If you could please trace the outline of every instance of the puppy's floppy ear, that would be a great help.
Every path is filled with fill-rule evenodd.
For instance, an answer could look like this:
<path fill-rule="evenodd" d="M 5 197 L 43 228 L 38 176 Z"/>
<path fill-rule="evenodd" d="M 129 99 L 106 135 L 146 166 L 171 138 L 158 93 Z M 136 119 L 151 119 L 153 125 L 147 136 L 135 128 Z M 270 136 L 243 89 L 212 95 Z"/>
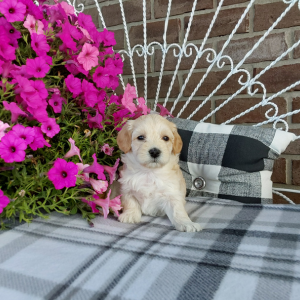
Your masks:
<path fill-rule="evenodd" d="M 174 136 L 174 140 L 172 152 L 175 154 L 179 154 L 181 151 L 183 145 L 182 140 L 179 134 L 178 133 L 177 129 L 175 124 L 171 124 L 173 125 L 172 128 L 172 132 Z"/>
<path fill-rule="evenodd" d="M 118 134 L 117 139 L 117 143 L 119 147 L 124 153 L 128 153 L 131 149 L 132 130 L 131 122 L 134 122 L 132 121 L 127 121 L 127 123 L 126 123 Z"/>

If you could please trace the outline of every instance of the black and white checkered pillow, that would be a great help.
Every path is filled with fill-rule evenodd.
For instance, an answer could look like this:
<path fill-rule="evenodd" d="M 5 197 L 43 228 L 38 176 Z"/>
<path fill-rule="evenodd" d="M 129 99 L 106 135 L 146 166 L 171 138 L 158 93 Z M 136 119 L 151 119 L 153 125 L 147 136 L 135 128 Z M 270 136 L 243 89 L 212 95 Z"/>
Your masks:
<path fill-rule="evenodd" d="M 180 157 L 180 165 L 187 184 L 187 196 L 208 196 L 239 201 L 245 203 L 272 203 L 272 183 L 271 178 L 274 161 L 296 137 L 293 133 L 277 130 L 270 128 L 263 128 L 250 126 L 232 125 L 218 125 L 193 121 L 183 119 L 173 118 L 169 120 L 176 124 L 179 133 L 183 141 L 183 147 Z"/>

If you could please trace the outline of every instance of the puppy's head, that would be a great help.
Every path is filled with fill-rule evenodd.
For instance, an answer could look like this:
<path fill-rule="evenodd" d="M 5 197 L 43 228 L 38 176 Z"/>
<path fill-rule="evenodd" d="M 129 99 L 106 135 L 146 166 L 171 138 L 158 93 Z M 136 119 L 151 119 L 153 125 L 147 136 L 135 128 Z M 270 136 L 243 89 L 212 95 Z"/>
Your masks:
<path fill-rule="evenodd" d="M 169 161 L 172 155 L 179 154 L 182 148 L 182 141 L 178 133 L 175 125 L 159 115 L 153 114 L 142 116 L 135 120 L 129 120 L 119 133 L 117 138 L 117 142 L 120 149 L 125 153 L 132 151 L 138 162 L 145 167 L 152 168 L 158 168 L 166 165 Z"/>

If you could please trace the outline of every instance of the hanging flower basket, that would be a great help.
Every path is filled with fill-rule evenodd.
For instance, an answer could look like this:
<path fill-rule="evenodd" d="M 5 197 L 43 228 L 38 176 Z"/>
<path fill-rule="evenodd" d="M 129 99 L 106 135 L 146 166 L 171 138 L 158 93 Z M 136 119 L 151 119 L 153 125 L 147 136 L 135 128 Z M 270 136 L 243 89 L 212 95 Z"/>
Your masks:
<path fill-rule="evenodd" d="M 73 7 L 64 2 L 50 5 L 41 0 L 38 7 L 30 0 L 3 0 L 0 4 L 0 72 L 1 76 L 0 101 L 0 216 L 1 228 L 5 228 L 5 220 L 17 218 L 21 221 L 30 222 L 34 216 L 45 217 L 49 212 L 56 211 L 67 215 L 79 212 L 90 222 L 98 214 L 103 214 L 105 218 L 110 211 L 117 214 L 121 207 L 120 196 L 110 200 L 111 191 L 110 186 L 114 181 L 120 155 L 116 142 L 116 135 L 128 118 L 136 118 L 149 112 L 142 97 L 137 100 L 137 107 L 132 100 L 137 97 L 134 89 L 128 84 L 123 95 L 117 96 L 113 93 L 119 84 L 118 74 L 122 74 L 123 64 L 121 57 L 112 50 L 116 43 L 113 33 L 106 30 L 99 32 L 92 21 L 91 16 L 80 13 L 76 17 Z"/>

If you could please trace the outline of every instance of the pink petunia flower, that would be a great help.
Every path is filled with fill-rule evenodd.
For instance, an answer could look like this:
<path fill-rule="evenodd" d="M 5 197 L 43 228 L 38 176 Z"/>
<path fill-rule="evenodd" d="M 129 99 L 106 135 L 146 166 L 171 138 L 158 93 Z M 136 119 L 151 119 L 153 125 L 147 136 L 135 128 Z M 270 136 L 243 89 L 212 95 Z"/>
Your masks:
<path fill-rule="evenodd" d="M 116 53 L 115 58 L 114 56 L 113 62 L 115 66 L 115 70 L 116 74 L 123 74 L 123 68 L 124 64 L 121 57 L 119 53 Z"/>
<path fill-rule="evenodd" d="M 92 156 L 94 161 L 92 165 L 88 167 L 83 170 L 84 173 L 93 173 L 97 174 L 98 181 L 99 180 L 106 180 L 106 178 L 104 174 L 104 170 L 103 166 L 98 163 L 97 160 L 95 152 Z"/>
<path fill-rule="evenodd" d="M 68 158 L 73 156 L 76 155 L 78 156 L 81 162 L 82 162 L 82 159 L 80 155 L 80 151 L 78 147 L 75 145 L 75 141 L 71 138 L 69 138 L 68 141 L 69 141 L 71 145 L 71 149 L 65 154 L 64 158 Z"/>
<path fill-rule="evenodd" d="M 28 101 L 27 100 L 27 96 L 29 98 L 28 100 L 30 101 L 34 98 L 34 94 L 36 94 L 36 90 L 32 87 L 31 82 L 26 78 L 22 76 L 16 75 L 15 78 L 18 84 L 19 85 L 15 91 L 16 94 L 20 94 L 24 101 Z M 34 100 L 34 101 L 37 100 L 39 99 L 35 99 Z M 39 98 L 38 94 L 37 93 L 38 98 Z"/>
<path fill-rule="evenodd" d="M 40 107 L 44 110 L 46 109 L 47 105 L 46 99 L 48 95 L 48 92 L 45 86 L 45 83 L 41 80 L 29 80 L 20 76 L 17 76 L 16 79 L 19 84 L 19 89 L 16 90 L 16 93 L 20 92 L 20 95 L 29 107 L 36 109 Z M 32 112 L 35 116 L 38 112 Z"/>
<path fill-rule="evenodd" d="M 36 57 L 35 59 L 27 59 L 26 64 L 26 69 L 28 74 L 31 75 L 36 78 L 42 78 L 46 76 L 50 69 L 50 67 L 46 62 L 44 58 L 40 57 Z"/>
<path fill-rule="evenodd" d="M 63 50 L 63 47 L 73 50 L 75 53 L 77 50 L 77 46 L 73 39 L 71 35 L 68 31 L 63 31 L 63 32 L 59 34 L 59 37 L 63 42 L 62 48 L 60 45 L 60 50 Z"/>
<path fill-rule="evenodd" d="M 138 98 L 137 100 L 139 104 L 139 108 L 141 108 L 143 114 L 146 115 L 150 112 L 150 110 L 145 103 L 145 99 L 142 97 Z"/>
<path fill-rule="evenodd" d="M 79 172 L 81 172 L 86 168 L 90 166 L 89 164 L 77 163 L 76 164 L 78 167 Z"/>
<path fill-rule="evenodd" d="M 56 21 L 59 27 L 60 23 L 60 21 L 64 19 L 64 17 L 57 6 L 49 6 L 47 7 L 46 8 L 47 13 L 49 16 L 49 22 L 52 24 L 54 24 Z M 41 2 L 40 0 L 39 2 Z"/>
<path fill-rule="evenodd" d="M 130 112 L 127 108 L 125 108 L 113 113 L 114 125 L 117 131 L 120 131 L 125 124 L 123 121 L 126 118 L 131 118 L 135 116 L 135 114 Z M 121 125 L 123 126 L 120 126 Z"/>
<path fill-rule="evenodd" d="M 111 57 L 107 58 L 105 62 L 105 66 L 108 71 L 108 74 L 114 76 L 115 76 L 119 74 L 118 71 L 119 73 L 118 67 L 117 69 L 114 63 L 114 61 Z"/>
<path fill-rule="evenodd" d="M 40 127 L 33 127 L 35 134 L 33 142 L 30 144 L 29 145 L 30 148 L 35 151 L 40 148 L 43 148 L 44 146 L 51 147 L 51 145 L 45 140 L 42 132 Z"/>
<path fill-rule="evenodd" d="M 72 25 L 67 21 L 65 21 L 65 22 L 62 26 L 63 33 L 64 32 L 68 32 L 71 36 L 73 38 L 77 40 L 80 40 L 82 38 L 83 34 L 79 31 L 77 27 Z"/>
<path fill-rule="evenodd" d="M 19 67 L 14 64 L 10 61 L 6 61 L 6 62 L 2 64 L 2 77 L 7 78 L 12 77 L 12 73 L 17 70 L 18 70 Z"/>
<path fill-rule="evenodd" d="M 16 50 L 15 47 L 14 47 L 10 45 L 11 41 L 6 35 L 4 26 L 0 26 L 0 41 L 1 39 L 0 48 L 0 55 L 7 60 L 14 60 L 16 59 L 15 50 Z M 1 1 L 0 3 L 1 5 Z"/>
<path fill-rule="evenodd" d="M 32 38 L 32 34 L 43 35 L 44 35 L 44 25 L 41 21 L 37 20 L 31 15 L 29 15 L 31 14 L 27 15 L 26 21 L 24 22 L 23 26 L 28 29 L 29 33 L 30 32 Z"/>
<path fill-rule="evenodd" d="M 60 113 L 62 109 L 62 103 L 64 99 L 59 95 L 54 93 L 51 98 L 50 100 L 49 98 L 49 103 L 53 109 L 54 112 L 56 113 Z"/>
<path fill-rule="evenodd" d="M 94 47 L 95 45 L 98 49 L 100 46 L 100 44 L 102 40 L 100 32 L 96 29 L 95 28 L 93 29 L 88 32 L 84 29 L 83 29 L 87 34 L 87 35 L 83 32 L 87 38 L 88 40 L 92 40 L 94 43 Z"/>
<path fill-rule="evenodd" d="M 105 56 L 109 55 L 114 54 L 114 52 L 113 47 L 105 47 L 102 52 L 100 52 L 99 56 L 104 59 L 105 57 Z"/>
<path fill-rule="evenodd" d="M 34 81 L 30 80 L 31 85 L 35 90 L 38 94 L 40 98 L 44 100 L 45 99 L 48 97 L 48 92 L 46 88 L 45 83 L 41 80 L 36 80 Z"/>
<path fill-rule="evenodd" d="M 121 103 L 122 95 L 118 96 L 114 95 L 111 95 L 110 99 L 109 104 L 116 103 L 114 104 L 120 105 Z"/>
<path fill-rule="evenodd" d="M 103 101 L 99 101 L 97 104 L 97 109 L 100 114 L 105 118 L 105 111 L 107 106 L 105 102 Z M 103 92 L 106 97 L 106 93 L 102 90 L 99 92 Z M 97 98 L 99 99 L 101 97 L 103 97 L 103 95 L 102 95 Z M 105 99 L 100 99 L 103 100 Z"/>
<path fill-rule="evenodd" d="M 103 166 L 104 170 L 109 174 L 110 180 L 110 184 L 112 184 L 115 179 L 116 171 L 118 167 L 120 159 L 118 158 L 113 167 L 105 166 Z"/>
<path fill-rule="evenodd" d="M 109 75 L 109 81 L 108 88 L 110 88 L 114 90 L 119 86 L 119 78 L 116 76 Z"/>
<path fill-rule="evenodd" d="M 2 213 L 4 208 L 8 205 L 10 201 L 8 197 L 4 195 L 3 191 L 0 188 L 0 214 Z"/>
<path fill-rule="evenodd" d="M 157 105 L 160 109 L 160 115 L 163 116 L 168 116 L 173 118 L 175 116 L 171 115 L 171 114 L 165 107 L 158 103 L 157 104 Z"/>
<path fill-rule="evenodd" d="M 51 66 L 53 61 L 52 62 L 52 57 L 48 55 L 45 55 L 45 54 L 41 56 L 46 62 L 47 64 Z"/>
<path fill-rule="evenodd" d="M 114 148 L 115 147 L 109 147 L 109 146 L 108 144 L 104 144 L 101 148 L 102 151 L 107 155 L 111 156 L 113 152 Z"/>
<path fill-rule="evenodd" d="M 134 86 L 132 86 L 128 83 L 126 86 L 126 88 L 125 88 L 123 97 L 131 98 L 132 99 L 137 98 L 136 90 Z"/>
<path fill-rule="evenodd" d="M 91 68 L 97 66 L 98 64 L 98 58 L 99 52 L 97 48 L 87 43 L 86 42 L 83 46 L 82 50 L 78 56 L 78 59 L 77 57 L 78 62 L 82 64 L 84 69 L 87 71 L 91 70 Z"/>
<path fill-rule="evenodd" d="M 51 92 L 55 94 L 60 95 L 60 90 L 57 88 L 49 88 L 47 89 L 50 93 Z"/>
<path fill-rule="evenodd" d="M 103 102 L 101 101 L 105 100 L 106 96 L 106 92 L 103 90 L 98 90 L 97 93 L 98 102 Z"/>
<path fill-rule="evenodd" d="M 38 6 L 34 4 L 32 0 L 19 0 L 19 2 L 23 3 L 26 7 L 26 11 L 25 15 L 27 15 L 29 14 L 33 16 L 37 19 L 41 19 L 43 18 L 43 14 L 42 11 L 41 6 Z M 39 1 L 40 3 L 41 5 L 41 1 Z"/>
<path fill-rule="evenodd" d="M 79 78 L 75 78 L 72 74 L 69 74 L 65 80 L 66 85 L 68 89 L 73 95 L 74 98 L 78 96 L 82 91 L 81 80 Z"/>
<path fill-rule="evenodd" d="M 0 155 L 3 160 L 7 163 L 18 162 L 22 162 L 25 158 L 25 151 L 27 147 L 25 141 L 13 134 L 14 133 L 9 132 L 1 139 L 0 146 Z"/>
<path fill-rule="evenodd" d="M 76 164 L 72 162 L 68 162 L 63 159 L 59 158 L 58 157 L 54 163 L 54 167 L 49 170 L 47 175 L 48 175 L 49 180 L 51 180 L 54 185 L 55 189 L 61 189 L 67 187 L 67 188 L 76 186 L 76 176 L 78 173 L 78 166 L 76 166 Z"/>
<path fill-rule="evenodd" d="M 16 122 L 19 116 L 27 116 L 25 112 L 24 112 L 19 108 L 15 102 L 8 103 L 7 101 L 3 101 L 3 105 L 5 110 L 9 110 L 11 113 L 11 121 L 12 123 Z"/>
<path fill-rule="evenodd" d="M 100 66 L 95 70 L 95 71 L 93 75 L 93 81 L 96 83 L 97 87 L 101 88 L 105 88 L 109 85 L 110 81 L 109 75 L 109 71 L 107 68 Z"/>
<path fill-rule="evenodd" d="M 109 213 L 109 198 L 111 191 L 111 189 L 109 193 L 107 197 L 108 198 L 102 199 L 97 195 L 93 195 L 92 197 L 96 200 L 92 201 L 98 206 L 101 206 L 102 208 L 103 213 L 104 217 L 104 218 L 108 218 L 107 217 Z"/>
<path fill-rule="evenodd" d="M 66 62 L 65 66 L 68 71 L 75 76 L 80 73 L 84 74 L 87 77 L 89 72 L 84 70 L 82 66 L 77 62 L 76 58 L 72 59 L 74 60 L 70 60 Z"/>
<path fill-rule="evenodd" d="M 45 56 L 48 51 L 49 53 L 50 47 L 47 42 L 46 36 L 44 35 L 33 33 L 31 36 L 31 46 L 38 56 Z"/>
<path fill-rule="evenodd" d="M 106 191 L 108 186 L 108 182 L 103 180 L 96 180 L 92 178 L 90 178 L 89 181 L 93 188 L 97 194 L 101 194 L 105 192 Z"/>
<path fill-rule="evenodd" d="M 6 123 L 3 123 L 1 120 L 0 123 L 0 140 L 1 142 L 1 138 L 5 135 L 5 130 L 10 127 L 10 125 Z"/>
<path fill-rule="evenodd" d="M 74 7 L 65 2 L 61 2 L 60 4 L 63 9 L 67 15 L 74 15 L 75 13 Z"/>
<path fill-rule="evenodd" d="M 48 118 L 48 114 L 46 109 L 47 107 L 47 103 L 45 103 L 46 105 L 43 104 L 35 108 L 33 108 L 29 106 L 27 107 L 27 111 L 32 114 L 32 117 L 38 121 L 42 123 L 45 122 L 47 122 Z"/>
<path fill-rule="evenodd" d="M 85 104 L 89 107 L 93 107 L 97 104 L 98 100 L 97 95 L 97 91 L 93 92 L 94 91 L 91 91 L 84 93 L 84 100 Z"/>
<path fill-rule="evenodd" d="M 122 208 L 121 203 L 121 199 L 120 199 L 122 195 L 120 195 L 114 198 L 115 199 L 110 199 L 109 203 L 109 207 L 113 210 L 116 215 L 119 216 L 119 210 L 123 209 Z"/>
<path fill-rule="evenodd" d="M 98 98 L 98 91 L 96 87 L 91 83 L 84 79 L 83 78 L 82 85 L 82 90 L 84 93 L 84 100 L 87 106 L 90 107 L 94 107 L 97 102 L 99 101 Z"/>
<path fill-rule="evenodd" d="M 22 3 L 16 0 L 2 0 L 4 1 L 0 2 L 0 11 L 6 18 L 8 22 L 10 22 L 23 21 L 26 11 L 26 6 Z"/>
<path fill-rule="evenodd" d="M 105 28 L 104 28 L 103 32 L 100 32 L 101 36 L 100 34 L 101 42 L 102 42 L 104 46 L 112 46 L 116 45 L 116 41 L 114 37 L 114 33 L 109 31 Z"/>
<path fill-rule="evenodd" d="M 83 79 L 82 84 L 82 90 L 84 93 L 91 92 L 97 92 L 97 88 L 95 87 L 93 83 L 89 82 L 85 79 Z"/>
<path fill-rule="evenodd" d="M 128 83 L 124 91 L 124 94 L 122 100 L 121 98 L 121 102 L 124 106 L 126 108 L 131 112 L 134 113 L 132 112 L 136 111 L 136 107 L 134 103 L 133 104 L 133 99 L 137 97 L 137 96 L 136 92 L 135 87 L 132 86 Z"/>
<path fill-rule="evenodd" d="M 19 76 L 27 78 L 30 78 L 30 74 L 29 76 L 26 70 L 26 65 L 22 65 L 22 66 L 15 68 L 14 69 L 10 71 L 10 74 L 14 77 Z"/>
<path fill-rule="evenodd" d="M 60 132 L 60 128 L 58 124 L 56 122 L 54 118 L 48 118 L 46 121 L 42 122 L 41 130 L 49 137 L 51 138 L 56 135 L 56 134 Z"/>
<path fill-rule="evenodd" d="M 83 35 L 83 36 L 80 42 L 83 44 L 83 43 L 88 42 L 92 42 L 93 40 L 90 34 L 91 31 L 88 32 L 88 31 L 80 26 L 78 28 L 81 32 Z M 100 47 L 98 45 L 94 45 L 98 48 Z M 96 28 L 95 30 L 98 32 L 98 31 Z"/>
<path fill-rule="evenodd" d="M 83 180 L 88 182 L 90 181 L 89 174 L 90 173 L 81 173 L 83 174 L 78 174 L 77 177 L 83 179 Z M 78 171 L 81 172 L 86 168 L 90 166 L 89 164 L 77 163 L 76 164 L 78 167 Z"/>
<path fill-rule="evenodd" d="M 101 123 L 103 120 L 103 118 L 101 114 L 100 115 L 98 111 L 96 111 L 96 115 L 93 117 L 92 117 L 88 114 L 87 118 L 88 124 L 88 125 L 90 128 L 94 128 L 103 129 L 103 125 Z"/>
<path fill-rule="evenodd" d="M 28 145 L 32 143 L 35 137 L 35 132 L 33 128 L 31 127 L 24 127 L 23 125 L 17 124 L 18 125 L 13 126 L 11 132 L 15 134 L 15 135 L 23 140 Z"/>
<path fill-rule="evenodd" d="M 58 3 L 56 5 L 63 18 L 63 20 L 69 19 L 68 18 L 68 17 L 66 13 L 61 4 L 60 2 L 59 4 L 57 0 L 56 2 Z"/>
<path fill-rule="evenodd" d="M 78 68 L 75 63 L 72 62 L 74 61 L 67 61 L 65 65 L 65 68 L 72 74 L 76 76 L 77 75 L 80 73 L 78 69 Z"/>
<path fill-rule="evenodd" d="M 92 17 L 90 15 L 86 15 L 83 13 L 79 13 L 78 16 L 78 24 L 82 27 L 88 31 L 93 30 L 95 28 L 96 28 L 94 23 L 93 22 Z"/>
<path fill-rule="evenodd" d="M 81 199 L 82 201 L 83 202 L 87 204 L 91 207 L 93 213 L 97 213 L 101 212 L 96 208 L 96 203 L 93 201 L 89 201 L 85 199 Z"/>
<path fill-rule="evenodd" d="M 10 40 L 14 40 L 15 41 L 21 38 L 21 33 L 4 18 L 0 18 L 0 26 L 3 26 L 5 30 L 6 34 L 6 35 Z"/>

